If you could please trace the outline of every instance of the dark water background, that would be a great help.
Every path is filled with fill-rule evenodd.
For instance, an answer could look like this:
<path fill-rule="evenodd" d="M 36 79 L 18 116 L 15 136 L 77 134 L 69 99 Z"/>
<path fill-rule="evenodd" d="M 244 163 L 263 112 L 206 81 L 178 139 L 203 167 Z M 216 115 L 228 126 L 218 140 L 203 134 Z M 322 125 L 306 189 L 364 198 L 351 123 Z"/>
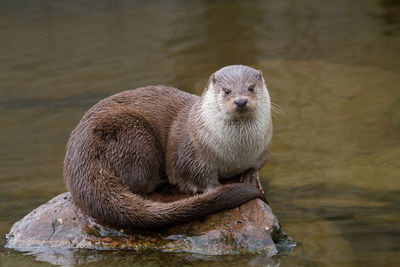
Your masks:
<path fill-rule="evenodd" d="M 279 266 L 400 266 L 400 0 L 353 0 L 321 1 L 317 0 L 245 1 L 102 1 L 25 1 L 0 0 L 0 261 L 2 266 L 45 265 L 29 256 L 3 248 L 5 237 L 13 223 L 41 204 L 65 190 L 62 177 L 62 164 L 68 135 L 88 108 L 102 98 L 120 91 L 150 84 L 170 85 L 200 94 L 210 74 L 226 64 L 245 64 L 262 69 L 273 100 L 286 115 L 275 114 L 271 160 L 261 173 L 267 196 L 284 229 L 302 244 L 294 252 L 277 256 L 269 260 L 244 256 L 224 257 L 206 257 L 183 254 L 151 254 L 83 252 L 69 255 L 73 262 L 101 266 L 124 265 L 151 266 L 181 265 L 235 266 L 268 264 Z"/>

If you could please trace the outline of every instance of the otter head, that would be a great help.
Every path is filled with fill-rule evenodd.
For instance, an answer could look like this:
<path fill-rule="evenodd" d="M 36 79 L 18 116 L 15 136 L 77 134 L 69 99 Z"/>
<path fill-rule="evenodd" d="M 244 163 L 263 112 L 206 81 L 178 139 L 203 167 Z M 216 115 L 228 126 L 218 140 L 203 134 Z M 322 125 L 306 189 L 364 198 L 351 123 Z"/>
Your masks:
<path fill-rule="evenodd" d="M 202 97 L 203 99 L 203 110 L 206 111 L 208 109 L 218 112 L 221 116 L 223 114 L 225 118 L 232 118 L 234 119 L 248 117 L 260 112 L 255 112 L 261 110 L 264 115 L 269 115 L 270 104 L 269 95 L 261 71 L 255 69 L 247 66 L 239 65 L 234 65 L 222 68 L 213 74 L 211 76 Z"/>

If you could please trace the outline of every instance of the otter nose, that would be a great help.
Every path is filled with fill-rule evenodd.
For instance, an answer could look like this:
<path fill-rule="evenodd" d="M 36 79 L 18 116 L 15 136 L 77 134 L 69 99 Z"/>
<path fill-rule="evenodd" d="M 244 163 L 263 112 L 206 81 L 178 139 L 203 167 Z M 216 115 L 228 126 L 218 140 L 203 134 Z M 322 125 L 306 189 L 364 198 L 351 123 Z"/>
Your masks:
<path fill-rule="evenodd" d="M 237 107 L 242 108 L 246 106 L 248 102 L 249 101 L 245 98 L 239 98 L 235 100 L 234 101 L 234 102 Z"/>

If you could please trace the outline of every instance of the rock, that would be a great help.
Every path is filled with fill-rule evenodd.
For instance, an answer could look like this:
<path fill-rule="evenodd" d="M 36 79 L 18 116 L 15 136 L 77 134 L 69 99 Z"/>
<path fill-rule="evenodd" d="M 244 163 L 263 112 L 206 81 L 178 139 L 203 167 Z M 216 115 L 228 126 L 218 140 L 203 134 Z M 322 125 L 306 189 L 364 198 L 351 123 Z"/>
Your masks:
<path fill-rule="evenodd" d="M 14 224 L 7 236 L 8 242 L 6 247 L 23 251 L 34 251 L 38 248 L 51 248 L 64 249 L 66 252 L 71 249 L 120 250 L 176 252 L 187 252 L 210 255 L 227 255 L 247 253 L 261 253 L 265 255 L 273 255 L 278 252 L 276 242 L 282 241 L 294 244 L 280 229 L 279 222 L 267 204 L 259 199 L 253 200 L 239 207 L 207 216 L 202 220 L 198 220 L 168 228 L 153 230 L 138 230 L 116 229 L 99 224 L 92 218 L 82 213 L 74 204 L 71 195 L 67 192 L 56 197 L 34 210 L 18 222 Z M 161 196 L 169 195 L 164 192 L 154 194 L 152 198 L 159 200 Z"/>

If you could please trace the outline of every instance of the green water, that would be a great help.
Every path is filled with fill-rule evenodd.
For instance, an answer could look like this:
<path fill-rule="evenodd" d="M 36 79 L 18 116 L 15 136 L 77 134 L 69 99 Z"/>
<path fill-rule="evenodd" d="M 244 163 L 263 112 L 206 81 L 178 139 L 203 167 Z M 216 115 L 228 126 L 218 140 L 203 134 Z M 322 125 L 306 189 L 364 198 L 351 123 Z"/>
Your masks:
<path fill-rule="evenodd" d="M 120 91 L 150 84 L 170 85 L 199 94 L 210 74 L 226 64 L 246 64 L 262 69 L 273 100 L 285 114 L 275 114 L 271 160 L 261 172 L 266 194 L 283 227 L 300 245 L 292 253 L 282 253 L 270 259 L 249 256 L 211 257 L 184 254 L 72 252 L 68 257 L 69 262 L 101 266 L 119 265 L 200 266 L 255 266 L 268 264 L 275 266 L 400 266 L 400 0 L 321 1 L 316 0 L 290 1 L 29 1 L 0 1 L 0 260 L 2 266 L 49 265 L 45 261 L 62 264 L 55 253 L 51 259 L 35 255 L 28 255 L 3 248 L 10 226 L 30 211 L 65 190 L 62 177 L 62 164 L 68 135 L 88 108 L 102 98 Z"/>

